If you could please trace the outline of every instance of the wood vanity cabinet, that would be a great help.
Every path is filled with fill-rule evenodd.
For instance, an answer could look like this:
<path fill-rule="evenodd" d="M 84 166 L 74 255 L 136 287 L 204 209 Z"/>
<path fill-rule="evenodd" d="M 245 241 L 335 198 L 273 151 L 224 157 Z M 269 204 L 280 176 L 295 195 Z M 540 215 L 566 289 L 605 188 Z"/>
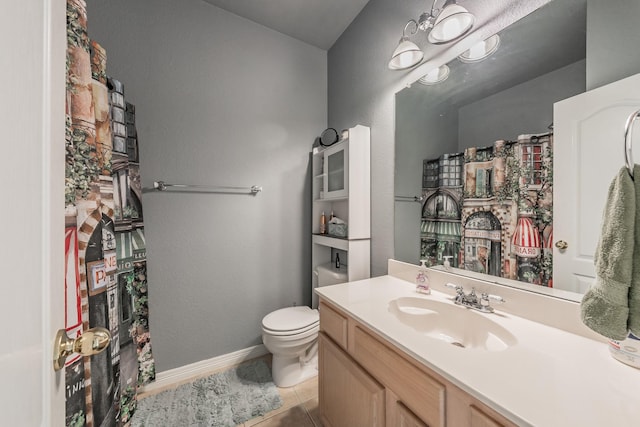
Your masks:
<path fill-rule="evenodd" d="M 386 392 L 386 426 L 403 427 L 427 427 L 429 426 L 416 415 L 407 408 L 391 390 L 387 389 Z"/>
<path fill-rule="evenodd" d="M 319 400 L 323 404 L 321 409 L 323 420 L 325 426 L 376 427 L 384 427 L 385 392 L 384 387 L 380 384 L 357 364 L 342 350 L 322 333 L 319 337 L 319 368 L 324 374 L 319 381 Z"/>
<path fill-rule="evenodd" d="M 431 370 L 394 347 L 371 330 L 326 301 L 320 300 L 319 372 L 319 407 L 320 417 L 325 427 L 369 427 L 373 426 L 414 427 L 517 427 L 513 423 Z"/>

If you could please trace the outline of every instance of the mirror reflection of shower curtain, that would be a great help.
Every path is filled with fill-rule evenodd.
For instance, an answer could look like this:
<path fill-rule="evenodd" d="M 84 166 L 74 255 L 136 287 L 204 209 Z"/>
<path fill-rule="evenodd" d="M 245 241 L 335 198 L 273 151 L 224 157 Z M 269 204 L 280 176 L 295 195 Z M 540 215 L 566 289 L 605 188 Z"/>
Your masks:
<path fill-rule="evenodd" d="M 520 135 L 517 141 L 497 140 L 493 146 L 467 148 L 464 153 L 446 154 L 436 159 L 425 160 L 423 168 L 423 198 L 421 232 L 421 259 L 426 259 L 429 265 L 443 264 L 447 256 L 452 266 L 492 275 L 548 286 L 552 286 L 552 251 L 550 247 L 552 231 L 553 137 L 551 133 L 531 135 Z"/>
<path fill-rule="evenodd" d="M 449 257 L 450 266 L 459 267 L 461 232 L 462 182 L 462 174 L 463 160 L 462 153 L 446 154 L 436 159 L 425 160 L 423 166 L 423 196 L 421 234 L 421 258 L 427 261 L 427 265 L 431 266 L 444 263 L 445 257 Z"/>
<path fill-rule="evenodd" d="M 69 336 L 76 337 L 89 328 L 99 326 L 110 330 L 113 339 L 107 350 L 90 358 L 70 357 L 65 364 L 66 402 L 66 426 L 115 426 L 127 423 L 136 407 L 136 387 L 154 379 L 155 371 L 149 340 L 145 249 L 135 123 L 135 111 L 132 105 L 125 103 L 123 85 L 106 77 L 106 54 L 100 45 L 88 39 L 86 5 L 84 0 L 67 0 L 67 68 L 65 227 L 65 282 L 66 328 Z M 113 144 L 116 138 L 124 140 Z"/>

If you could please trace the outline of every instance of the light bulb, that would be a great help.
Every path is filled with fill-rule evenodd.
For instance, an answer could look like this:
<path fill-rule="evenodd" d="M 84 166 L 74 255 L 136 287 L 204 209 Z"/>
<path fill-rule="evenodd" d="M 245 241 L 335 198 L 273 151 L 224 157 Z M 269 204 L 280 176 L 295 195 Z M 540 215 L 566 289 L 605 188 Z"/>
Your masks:
<path fill-rule="evenodd" d="M 460 21 L 457 19 L 448 19 L 444 24 L 442 32 L 443 32 L 443 37 L 445 40 L 449 40 L 457 38 L 462 32 L 462 27 Z"/>
<path fill-rule="evenodd" d="M 440 70 L 439 68 L 436 68 L 427 73 L 426 77 L 425 75 L 425 80 L 432 82 L 436 81 Z"/>
<path fill-rule="evenodd" d="M 474 45 L 469 49 L 459 56 L 460 61 L 468 63 L 477 62 L 485 59 L 491 55 L 496 52 L 500 44 L 500 36 L 496 34 L 484 40 L 479 42 Z"/>
<path fill-rule="evenodd" d="M 480 42 L 471 47 L 469 51 L 469 57 L 472 59 L 478 58 L 484 56 L 486 52 L 486 43 L 484 40 Z"/>

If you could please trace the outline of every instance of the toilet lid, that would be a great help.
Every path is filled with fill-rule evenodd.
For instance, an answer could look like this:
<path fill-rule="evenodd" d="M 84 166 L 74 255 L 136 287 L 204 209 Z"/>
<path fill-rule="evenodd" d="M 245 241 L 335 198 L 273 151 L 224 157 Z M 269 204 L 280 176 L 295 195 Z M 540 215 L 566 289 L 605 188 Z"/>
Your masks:
<path fill-rule="evenodd" d="M 265 316 L 262 321 L 262 324 L 264 328 L 274 331 L 288 331 L 305 329 L 318 323 L 319 321 L 319 315 L 317 310 L 314 310 L 306 306 L 301 306 L 297 307 L 290 307 L 277 310 Z"/>

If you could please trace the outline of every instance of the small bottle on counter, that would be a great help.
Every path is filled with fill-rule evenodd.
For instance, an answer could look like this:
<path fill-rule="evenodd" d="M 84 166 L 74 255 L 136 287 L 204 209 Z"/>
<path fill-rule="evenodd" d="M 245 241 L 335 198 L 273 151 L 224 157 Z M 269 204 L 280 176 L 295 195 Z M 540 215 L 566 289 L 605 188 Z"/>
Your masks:
<path fill-rule="evenodd" d="M 320 224 L 319 233 L 322 234 L 326 234 L 327 230 L 326 221 L 326 217 L 324 211 L 323 211 L 320 218 Z"/>
<path fill-rule="evenodd" d="M 336 253 L 335 261 L 335 265 L 336 269 L 339 269 L 341 264 L 340 263 L 339 253 Z"/>
<path fill-rule="evenodd" d="M 426 294 L 431 294 L 429 281 L 427 273 L 426 260 L 420 260 L 421 264 L 419 271 L 416 277 L 416 292 Z"/>

